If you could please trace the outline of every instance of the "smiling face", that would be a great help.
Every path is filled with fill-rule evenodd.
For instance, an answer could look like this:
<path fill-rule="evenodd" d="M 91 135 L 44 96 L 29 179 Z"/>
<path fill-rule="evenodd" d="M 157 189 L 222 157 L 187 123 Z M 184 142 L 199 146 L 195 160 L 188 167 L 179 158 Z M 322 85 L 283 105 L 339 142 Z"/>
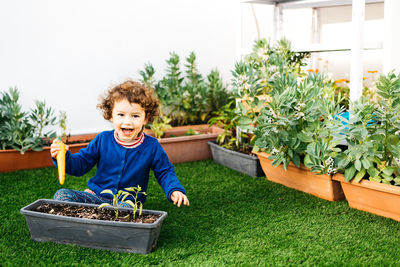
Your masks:
<path fill-rule="evenodd" d="M 112 117 L 110 120 L 113 124 L 116 132 L 120 140 L 126 142 L 131 142 L 136 139 L 141 130 L 142 130 L 143 126 L 147 124 L 146 114 L 142 106 L 136 103 L 130 103 L 127 98 L 123 98 L 123 99 L 115 102 L 112 112 Z"/>

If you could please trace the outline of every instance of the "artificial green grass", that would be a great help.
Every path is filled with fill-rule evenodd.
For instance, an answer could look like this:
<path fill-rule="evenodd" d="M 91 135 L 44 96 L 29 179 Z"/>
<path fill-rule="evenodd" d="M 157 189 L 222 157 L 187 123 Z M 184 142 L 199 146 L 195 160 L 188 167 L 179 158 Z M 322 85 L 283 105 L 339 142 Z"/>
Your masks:
<path fill-rule="evenodd" d="M 178 208 L 167 201 L 163 192 L 152 175 L 148 191 L 148 200 L 145 204 L 145 209 L 163 210 L 168 212 L 168 217 L 163 223 L 156 250 L 146 255 L 114 252 L 46 242 L 36 242 L 31 239 L 24 217 L 19 213 L 19 209 L 40 198 L 51 198 L 59 187 L 56 168 L 49 168 L 0 174 L 0 266 L 133 266 L 161 265 L 166 266 L 220 266 L 225 265 L 248 266 L 284 266 L 288 265 L 355 266 L 400 265 L 400 222 L 349 208 L 346 201 L 330 202 L 268 181 L 264 178 L 253 178 L 208 161 L 202 161 L 175 165 L 176 173 L 187 190 L 191 206 Z M 86 189 L 86 181 L 94 174 L 94 170 L 83 177 L 75 177 L 67 176 L 64 187 L 81 190 Z"/>

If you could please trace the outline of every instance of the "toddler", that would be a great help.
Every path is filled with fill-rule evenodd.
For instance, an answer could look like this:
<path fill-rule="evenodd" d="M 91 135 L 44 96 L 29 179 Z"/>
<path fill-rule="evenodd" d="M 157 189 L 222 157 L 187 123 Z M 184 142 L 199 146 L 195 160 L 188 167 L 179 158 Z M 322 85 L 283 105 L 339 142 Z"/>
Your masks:
<path fill-rule="evenodd" d="M 150 169 L 152 169 L 156 178 L 166 195 L 167 199 L 179 207 L 183 204 L 189 207 L 189 202 L 185 190 L 177 178 L 173 166 L 170 162 L 167 155 L 156 138 L 146 135 L 143 130 L 145 125 L 153 120 L 158 114 L 159 101 L 155 96 L 153 90 L 137 82 L 127 81 L 110 89 L 97 106 L 103 113 L 103 117 L 113 123 L 114 130 L 101 132 L 91 141 L 87 147 L 74 154 L 69 151 L 66 145 L 66 173 L 76 176 L 82 176 L 97 165 L 97 174 L 88 181 L 88 189 L 81 191 L 66 189 L 59 189 L 53 197 L 57 200 L 99 204 L 106 202 L 112 204 L 112 196 L 108 194 L 101 194 L 102 190 L 109 189 L 115 193 L 124 188 L 141 186 L 143 192 L 147 191 Z M 60 148 L 58 141 L 54 139 L 50 152 L 54 163 L 56 166 L 56 157 Z M 147 196 L 139 193 L 138 201 L 145 202 Z"/>

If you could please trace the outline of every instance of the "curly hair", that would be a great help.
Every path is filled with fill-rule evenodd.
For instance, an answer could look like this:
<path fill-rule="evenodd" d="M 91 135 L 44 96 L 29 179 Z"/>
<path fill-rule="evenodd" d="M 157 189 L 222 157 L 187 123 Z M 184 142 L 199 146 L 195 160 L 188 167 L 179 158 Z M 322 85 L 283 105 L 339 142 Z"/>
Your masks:
<path fill-rule="evenodd" d="M 125 98 L 131 103 L 135 103 L 140 105 L 145 110 L 146 118 L 150 124 L 159 114 L 159 107 L 160 103 L 153 89 L 145 86 L 145 85 L 135 81 L 128 80 L 123 83 L 112 88 L 107 91 L 105 95 L 100 98 L 100 102 L 96 107 L 102 111 L 103 116 L 106 120 L 110 120 L 112 117 L 112 112 L 115 102 L 121 100 Z"/>

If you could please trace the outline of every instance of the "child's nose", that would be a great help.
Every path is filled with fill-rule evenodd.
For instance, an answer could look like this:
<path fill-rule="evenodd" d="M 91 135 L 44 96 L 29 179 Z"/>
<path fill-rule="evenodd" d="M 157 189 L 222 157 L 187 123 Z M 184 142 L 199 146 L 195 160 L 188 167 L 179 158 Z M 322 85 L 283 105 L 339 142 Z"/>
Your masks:
<path fill-rule="evenodd" d="M 123 120 L 124 124 L 130 124 L 130 125 L 134 124 L 134 121 L 132 117 L 126 116 L 125 115 L 124 122 Z"/>

